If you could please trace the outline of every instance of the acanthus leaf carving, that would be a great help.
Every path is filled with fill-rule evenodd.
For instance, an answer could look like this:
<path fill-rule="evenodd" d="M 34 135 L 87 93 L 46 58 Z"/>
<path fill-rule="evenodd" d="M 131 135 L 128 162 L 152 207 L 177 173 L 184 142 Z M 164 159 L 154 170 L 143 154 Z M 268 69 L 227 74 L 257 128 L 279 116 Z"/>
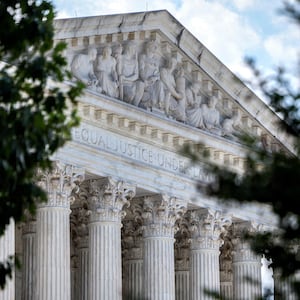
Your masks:
<path fill-rule="evenodd" d="M 181 201 L 174 197 L 170 197 L 166 195 L 158 195 L 156 196 L 148 196 L 144 198 L 143 211 L 142 216 L 144 220 L 144 236 L 166 236 L 173 237 L 176 230 L 175 223 L 177 219 L 183 215 L 186 210 L 186 202 Z"/>
<path fill-rule="evenodd" d="M 48 201 L 40 204 L 40 207 L 51 206 L 55 207 L 56 206 L 69 208 L 74 200 L 74 193 L 77 193 L 79 184 L 84 179 L 83 169 L 57 161 L 52 163 L 52 169 L 44 171 L 38 170 L 38 185 L 46 191 L 48 197 Z"/>
<path fill-rule="evenodd" d="M 91 221 L 115 221 L 119 222 L 125 217 L 126 213 L 122 210 L 124 206 L 130 206 L 130 201 L 135 195 L 135 186 L 126 183 L 122 181 L 116 181 L 109 177 L 105 178 L 89 180 L 88 185 L 89 192 L 88 203 L 89 208 L 91 212 Z"/>
<path fill-rule="evenodd" d="M 190 227 L 192 244 L 192 249 L 219 249 L 222 244 L 221 234 L 225 229 L 231 225 L 231 217 L 224 216 L 218 211 L 214 211 L 207 209 L 200 209 L 196 210 L 190 211 L 189 216 Z"/>

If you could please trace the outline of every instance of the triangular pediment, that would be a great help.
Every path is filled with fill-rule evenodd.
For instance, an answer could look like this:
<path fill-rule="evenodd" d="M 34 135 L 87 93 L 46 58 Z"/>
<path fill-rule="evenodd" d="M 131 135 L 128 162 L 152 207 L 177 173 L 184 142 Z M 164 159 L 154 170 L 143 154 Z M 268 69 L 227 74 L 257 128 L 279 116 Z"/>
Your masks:
<path fill-rule="evenodd" d="M 127 104 L 144 109 L 150 113 L 198 129 L 202 132 L 236 142 L 236 136 L 241 130 L 245 130 L 258 136 L 264 146 L 272 151 L 280 148 L 292 151 L 293 147 L 291 139 L 278 129 L 278 117 L 242 82 L 202 44 L 171 15 L 166 11 L 147 12 L 56 20 L 55 25 L 57 40 L 65 41 L 68 46 L 66 52 L 70 69 L 75 80 L 80 80 L 86 83 L 87 88 L 97 94 L 116 99 Z"/>

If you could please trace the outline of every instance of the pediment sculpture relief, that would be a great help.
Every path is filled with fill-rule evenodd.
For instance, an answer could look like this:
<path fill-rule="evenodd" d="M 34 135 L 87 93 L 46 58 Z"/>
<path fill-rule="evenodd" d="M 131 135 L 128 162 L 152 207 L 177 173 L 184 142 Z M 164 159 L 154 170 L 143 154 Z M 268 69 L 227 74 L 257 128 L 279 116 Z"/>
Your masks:
<path fill-rule="evenodd" d="M 89 48 L 74 55 L 71 64 L 71 72 L 75 78 L 85 83 L 87 88 L 136 106 L 158 113 L 167 117 L 230 139 L 235 139 L 238 128 L 241 128 L 239 117 L 235 113 L 226 114 L 221 108 L 221 99 L 215 96 L 212 90 L 204 93 L 201 79 L 195 77 L 185 70 L 181 61 L 172 55 L 171 51 L 163 51 L 157 41 L 150 40 L 141 42 L 131 40 L 121 43 Z"/>

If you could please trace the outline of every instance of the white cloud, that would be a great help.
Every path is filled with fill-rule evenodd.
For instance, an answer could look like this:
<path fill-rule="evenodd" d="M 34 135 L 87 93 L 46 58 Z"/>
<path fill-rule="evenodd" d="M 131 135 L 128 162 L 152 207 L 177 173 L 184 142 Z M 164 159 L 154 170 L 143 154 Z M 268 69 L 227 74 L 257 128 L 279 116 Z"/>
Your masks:
<path fill-rule="evenodd" d="M 250 26 L 242 16 L 226 7 L 221 2 L 199 1 L 191 1 L 185 0 L 183 5 L 180 11 L 177 12 L 178 17 L 186 27 L 192 29 L 192 33 L 210 50 L 229 67 L 242 59 L 246 53 L 254 49 L 260 43 L 260 38 L 254 30 Z"/>
<path fill-rule="evenodd" d="M 289 66 L 291 64 L 295 65 L 299 59 L 300 39 L 300 34 L 299 30 L 292 25 L 288 26 L 283 29 L 285 30 L 275 34 L 268 37 L 264 42 L 264 47 L 272 61 L 274 65 L 284 64 Z"/>

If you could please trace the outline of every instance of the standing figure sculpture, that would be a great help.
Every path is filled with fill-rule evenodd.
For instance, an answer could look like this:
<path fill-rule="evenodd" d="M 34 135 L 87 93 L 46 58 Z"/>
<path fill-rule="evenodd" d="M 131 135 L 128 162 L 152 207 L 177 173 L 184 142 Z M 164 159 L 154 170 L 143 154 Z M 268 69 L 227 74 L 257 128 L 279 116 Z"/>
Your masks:
<path fill-rule="evenodd" d="M 201 87 L 201 83 L 199 82 L 193 82 L 191 86 L 190 87 L 186 89 L 186 100 L 187 102 L 186 107 L 187 123 L 198 128 L 204 128 L 203 117 L 203 111 L 201 107 L 202 101 L 200 93 Z"/>
<path fill-rule="evenodd" d="M 140 55 L 139 62 L 139 71 L 140 77 L 144 84 L 144 93 L 142 98 L 141 105 L 144 108 L 151 108 L 158 105 L 158 103 L 162 103 L 164 98 L 163 84 L 160 80 L 159 59 L 156 54 L 158 47 L 156 41 L 148 41 L 145 46 L 145 54 Z"/>
<path fill-rule="evenodd" d="M 117 69 L 119 80 L 120 98 L 126 102 L 134 105 L 139 106 L 143 95 L 144 89 L 144 84 L 139 78 L 139 65 L 137 57 L 136 47 L 133 42 L 128 42 L 124 48 L 123 54 L 120 55 L 121 48 L 118 48 L 117 57 Z"/>
<path fill-rule="evenodd" d="M 71 71 L 74 77 L 81 81 L 89 87 L 96 90 L 97 88 L 98 81 L 96 76 L 94 72 L 94 62 L 96 59 L 97 54 L 97 50 L 95 48 L 91 48 L 88 50 L 88 54 L 79 54 L 74 57 L 71 64 Z"/>
<path fill-rule="evenodd" d="M 184 97 L 185 89 L 185 83 L 183 75 L 183 69 L 179 69 L 178 75 L 176 79 L 174 73 L 177 63 L 176 58 L 168 58 L 166 67 L 161 69 L 161 79 L 165 86 L 165 93 L 164 103 L 159 102 L 160 107 L 164 105 L 166 115 L 169 116 L 170 114 L 179 121 L 185 121 L 185 101 Z M 179 88 L 181 92 L 177 91 Z"/>
<path fill-rule="evenodd" d="M 97 61 L 96 72 L 98 79 L 99 84 L 102 90 L 102 93 L 115 98 L 119 96 L 118 87 L 118 80 L 116 70 L 116 61 L 114 57 L 112 55 L 112 51 L 110 47 L 106 46 L 103 50 L 103 54 L 99 56 Z"/>

